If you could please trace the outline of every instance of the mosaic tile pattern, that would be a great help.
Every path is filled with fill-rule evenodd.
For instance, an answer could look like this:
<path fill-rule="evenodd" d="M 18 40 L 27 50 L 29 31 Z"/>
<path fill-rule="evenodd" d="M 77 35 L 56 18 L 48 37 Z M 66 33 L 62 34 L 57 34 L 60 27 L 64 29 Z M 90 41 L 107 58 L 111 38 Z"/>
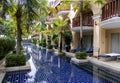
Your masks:
<path fill-rule="evenodd" d="M 26 74 L 30 71 L 16 71 L 12 72 L 7 72 L 4 79 L 2 83 L 26 83 L 27 78 L 28 80 L 28 75 Z"/>
<path fill-rule="evenodd" d="M 92 65 L 93 64 L 88 64 L 88 63 L 83 65 L 77 66 L 70 63 L 69 59 L 64 56 L 58 56 L 52 52 L 48 52 L 44 49 L 45 50 L 42 50 L 34 46 L 28 47 L 32 50 L 31 52 L 27 51 L 29 55 L 30 52 L 30 54 L 29 61 L 31 65 L 31 70 L 30 72 L 26 71 L 12 72 L 8 72 L 5 77 L 3 81 L 3 83 L 8 83 L 6 82 L 10 81 L 10 83 L 120 83 L 120 76 L 119 74 L 115 74 L 111 72 L 107 72 L 107 70 L 103 69 L 100 68 Z"/>

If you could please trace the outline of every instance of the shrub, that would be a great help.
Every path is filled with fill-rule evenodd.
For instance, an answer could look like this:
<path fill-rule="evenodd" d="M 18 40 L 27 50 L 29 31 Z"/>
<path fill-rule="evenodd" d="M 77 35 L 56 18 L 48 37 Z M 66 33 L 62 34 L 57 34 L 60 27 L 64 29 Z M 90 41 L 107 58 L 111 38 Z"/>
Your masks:
<path fill-rule="evenodd" d="M 56 45 L 57 44 L 58 44 L 59 39 L 58 35 L 54 34 L 52 38 L 52 39 Z"/>
<path fill-rule="evenodd" d="M 65 30 L 63 34 L 63 38 L 65 42 L 65 44 L 70 45 L 70 44 L 72 41 L 72 34 L 70 30 Z"/>
<path fill-rule="evenodd" d="M 33 38 L 33 44 L 36 44 L 40 42 L 39 38 Z"/>
<path fill-rule="evenodd" d="M 5 55 L 9 53 L 9 52 L 14 50 L 16 44 L 15 39 L 7 37 L 1 37 L 0 40 L 0 51 L 1 51 L 0 55 L 0 59 L 4 58 Z"/>
<path fill-rule="evenodd" d="M 39 46 L 42 46 L 42 43 L 39 43 Z"/>
<path fill-rule="evenodd" d="M 8 54 L 6 57 L 6 62 L 5 60 L 6 64 L 6 67 L 19 66 L 25 65 L 26 63 L 26 59 L 25 55 L 20 55 L 12 54 Z"/>
<path fill-rule="evenodd" d="M 86 59 L 87 55 L 87 53 L 83 52 L 79 52 L 81 51 L 75 53 L 75 57 L 78 59 Z"/>
<path fill-rule="evenodd" d="M 46 47 L 46 43 L 45 42 L 41 44 L 43 45 L 41 46 Z"/>
<path fill-rule="evenodd" d="M 49 35 L 47 41 L 49 43 L 51 43 L 51 39 Z"/>
<path fill-rule="evenodd" d="M 41 43 L 43 43 L 47 41 L 45 40 L 47 39 L 43 38 L 41 39 Z"/>
<path fill-rule="evenodd" d="M 48 49 L 52 49 L 53 47 L 53 45 L 48 45 Z"/>

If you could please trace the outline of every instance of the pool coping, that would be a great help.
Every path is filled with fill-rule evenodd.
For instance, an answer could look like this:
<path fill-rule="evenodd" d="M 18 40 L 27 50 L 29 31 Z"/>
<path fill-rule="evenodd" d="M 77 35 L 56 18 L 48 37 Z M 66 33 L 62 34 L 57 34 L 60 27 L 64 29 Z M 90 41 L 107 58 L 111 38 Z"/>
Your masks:
<path fill-rule="evenodd" d="M 120 68 L 116 67 L 111 66 L 113 65 L 108 64 L 103 61 L 97 60 L 96 58 L 88 57 L 86 58 L 88 59 L 83 60 L 81 59 L 71 58 L 71 63 L 75 64 L 76 65 L 85 64 L 83 63 L 89 62 L 97 66 L 105 68 L 113 72 L 120 74 Z"/>
<path fill-rule="evenodd" d="M 6 72 L 15 71 L 26 70 L 30 70 L 31 69 L 30 64 L 27 60 L 26 65 L 22 66 L 9 67 L 5 67 L 5 60 L 0 66 L 0 83 L 2 83 L 2 79 L 3 80 L 6 73 Z"/>
<path fill-rule="evenodd" d="M 119 68 L 116 66 L 117 67 L 110 65 L 110 62 L 109 64 L 103 61 L 101 61 L 94 57 L 87 57 L 87 59 L 85 60 L 76 59 L 75 57 L 75 53 L 67 52 L 63 51 L 67 57 L 71 58 L 71 63 L 78 65 L 84 63 L 89 62 L 97 66 L 105 68 L 109 70 L 120 74 L 120 68 Z M 56 52 L 58 52 L 58 50 L 56 49 L 53 50 Z"/>
<path fill-rule="evenodd" d="M 106 62 L 98 60 L 98 59 L 92 57 L 88 57 L 89 61 L 93 64 L 107 69 L 113 72 L 120 74 L 120 68 L 116 67 L 118 66 L 113 66 L 109 64 L 106 63 Z"/>

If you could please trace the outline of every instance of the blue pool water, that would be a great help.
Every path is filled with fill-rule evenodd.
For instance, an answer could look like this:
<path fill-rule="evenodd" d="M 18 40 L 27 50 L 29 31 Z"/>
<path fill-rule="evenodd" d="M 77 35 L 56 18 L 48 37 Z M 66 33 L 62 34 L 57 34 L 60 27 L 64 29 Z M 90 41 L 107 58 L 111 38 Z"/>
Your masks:
<path fill-rule="evenodd" d="M 52 53 L 54 52 L 49 52 L 44 49 L 40 49 L 35 46 L 31 45 L 33 46 L 25 46 L 25 47 L 27 54 L 26 56 L 29 61 L 31 65 L 31 70 L 25 71 L 19 71 L 11 72 L 7 72 L 4 78 L 2 83 L 36 83 L 120 83 L 120 75 L 107 70 L 106 69 L 95 66 L 89 63 L 86 63 L 78 66 L 70 63 L 70 59 L 64 56 L 57 56 L 59 55 Z"/>

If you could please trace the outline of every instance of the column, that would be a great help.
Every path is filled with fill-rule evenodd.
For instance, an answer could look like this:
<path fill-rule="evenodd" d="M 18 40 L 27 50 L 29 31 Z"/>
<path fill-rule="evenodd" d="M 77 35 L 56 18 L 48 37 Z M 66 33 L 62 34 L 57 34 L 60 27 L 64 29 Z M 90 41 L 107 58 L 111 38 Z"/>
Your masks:
<path fill-rule="evenodd" d="M 93 41 L 93 45 L 94 47 L 93 52 L 93 56 L 97 56 L 96 57 L 100 54 L 106 53 L 105 52 L 105 28 L 104 30 L 101 26 L 101 14 L 98 14 L 93 16 L 94 24 L 94 33 L 92 34 L 94 34 L 93 38 L 94 36 Z"/>

